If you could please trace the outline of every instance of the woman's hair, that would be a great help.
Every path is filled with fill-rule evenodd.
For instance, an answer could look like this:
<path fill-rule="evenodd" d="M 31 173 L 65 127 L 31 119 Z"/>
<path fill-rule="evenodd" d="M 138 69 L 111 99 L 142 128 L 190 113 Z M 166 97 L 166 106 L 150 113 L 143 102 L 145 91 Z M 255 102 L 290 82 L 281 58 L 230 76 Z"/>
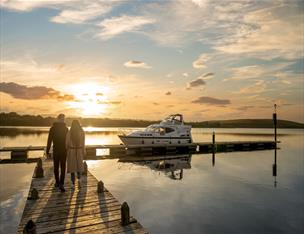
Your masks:
<path fill-rule="evenodd" d="M 76 146 L 76 147 L 80 145 L 80 142 L 81 134 L 80 134 L 83 130 L 78 120 L 73 120 L 71 126 L 70 130 L 71 140 L 72 141 L 74 146 Z"/>

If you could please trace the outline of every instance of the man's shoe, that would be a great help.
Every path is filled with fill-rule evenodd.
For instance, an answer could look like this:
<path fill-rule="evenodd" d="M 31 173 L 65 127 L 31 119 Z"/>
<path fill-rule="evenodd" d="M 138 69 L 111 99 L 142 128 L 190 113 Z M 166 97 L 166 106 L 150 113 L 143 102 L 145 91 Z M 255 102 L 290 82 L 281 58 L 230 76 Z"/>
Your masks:
<path fill-rule="evenodd" d="M 60 185 L 59 188 L 61 192 L 65 192 L 65 189 L 63 185 Z"/>

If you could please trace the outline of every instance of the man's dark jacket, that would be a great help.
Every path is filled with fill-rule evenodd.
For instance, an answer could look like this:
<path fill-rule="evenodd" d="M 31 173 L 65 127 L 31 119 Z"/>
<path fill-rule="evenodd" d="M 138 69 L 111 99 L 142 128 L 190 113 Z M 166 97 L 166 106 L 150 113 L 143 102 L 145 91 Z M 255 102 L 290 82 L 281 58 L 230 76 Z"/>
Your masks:
<path fill-rule="evenodd" d="M 68 131 L 68 129 L 65 124 L 64 122 L 55 122 L 50 129 L 48 139 L 46 153 L 48 154 L 52 143 L 53 141 L 53 151 L 54 155 L 59 154 L 65 154 L 66 152 L 66 148 L 65 143 L 66 135 Z"/>

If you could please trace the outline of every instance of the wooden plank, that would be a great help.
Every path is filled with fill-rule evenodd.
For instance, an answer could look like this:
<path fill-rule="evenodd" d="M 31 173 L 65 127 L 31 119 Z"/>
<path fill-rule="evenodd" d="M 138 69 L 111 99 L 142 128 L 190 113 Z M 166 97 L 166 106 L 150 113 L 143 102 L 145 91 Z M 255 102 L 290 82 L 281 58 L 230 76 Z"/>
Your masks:
<path fill-rule="evenodd" d="M 39 214 L 32 214 L 26 217 L 33 220 L 35 223 L 42 222 L 47 222 L 61 219 L 74 217 L 74 210 L 59 210 L 59 211 L 47 213 L 48 212 L 44 212 L 42 216 Z M 82 209 L 78 211 L 78 213 L 77 217 L 90 215 L 95 214 L 99 214 L 104 216 L 108 216 L 108 212 L 111 211 L 120 211 L 120 204 L 116 202 L 112 204 L 114 205 L 108 204 L 104 206 L 100 206 L 99 208 L 94 207 L 82 208 Z M 26 224 L 26 221 L 25 223 L 21 223 L 21 227 L 22 226 Z"/>
<path fill-rule="evenodd" d="M 142 227 L 138 222 L 130 224 L 126 227 L 123 227 L 119 225 L 115 225 L 114 227 L 114 222 L 109 228 L 112 234 L 113 233 L 126 233 L 143 234 L 147 234 L 148 232 L 142 228 Z M 97 224 L 98 225 L 94 225 L 87 227 L 79 229 L 80 232 L 81 230 L 81 233 L 104 234 L 109 232 L 106 230 L 101 230 L 97 228 L 101 227 Z M 67 233 L 71 233 L 69 232 L 64 232 Z M 77 231 L 74 233 L 78 233 Z"/>

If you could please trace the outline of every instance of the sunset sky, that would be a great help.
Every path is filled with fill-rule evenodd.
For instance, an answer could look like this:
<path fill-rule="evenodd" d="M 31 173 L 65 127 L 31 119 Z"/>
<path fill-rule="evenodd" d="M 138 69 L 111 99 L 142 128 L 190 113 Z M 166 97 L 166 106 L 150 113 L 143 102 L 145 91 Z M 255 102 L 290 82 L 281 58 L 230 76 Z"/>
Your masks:
<path fill-rule="evenodd" d="M 293 0 L 230 1 L 220 0 L 158 0 L 93 1 L 61 0 L 0 0 L 1 12 L 0 34 L 1 46 L 1 80 L 0 84 L 1 112 L 17 112 L 21 114 L 37 114 L 54 116 L 62 112 L 69 116 L 150 119 L 160 119 L 169 114 L 182 113 L 186 120 L 199 121 L 221 119 L 252 118 L 271 118 L 274 103 L 278 103 L 278 114 L 280 119 L 284 119 L 304 122 L 304 2 Z"/>

